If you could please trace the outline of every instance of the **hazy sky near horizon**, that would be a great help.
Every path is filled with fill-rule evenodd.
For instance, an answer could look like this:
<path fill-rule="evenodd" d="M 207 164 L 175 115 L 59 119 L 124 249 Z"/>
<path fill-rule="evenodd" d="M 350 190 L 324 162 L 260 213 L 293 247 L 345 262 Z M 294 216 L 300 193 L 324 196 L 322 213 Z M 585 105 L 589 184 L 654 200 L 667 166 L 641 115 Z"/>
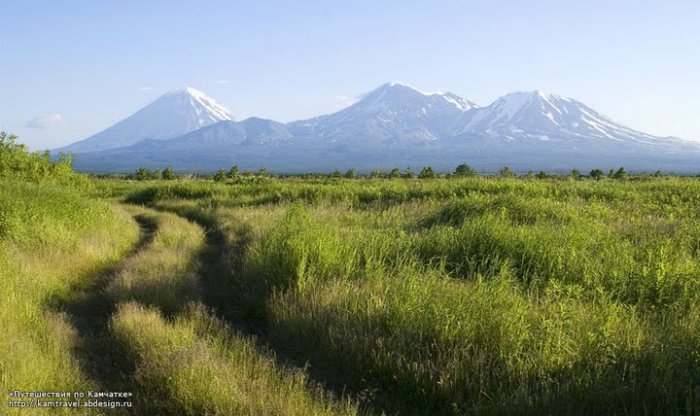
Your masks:
<path fill-rule="evenodd" d="M 54 148 L 89 136 L 128 116 L 169 90 L 191 85 L 221 102 L 238 120 L 253 116 L 290 121 L 337 111 L 364 93 L 387 81 L 401 81 L 427 91 L 451 91 L 484 106 L 511 91 L 536 89 L 578 99 L 615 120 L 636 129 L 656 135 L 700 139 L 700 1 L 592 0 L 574 3 L 550 0 L 454 1 L 202 1 L 25 1 L 0 1 L 1 26 L 0 41 L 0 129 L 17 134 L 32 149 Z"/>

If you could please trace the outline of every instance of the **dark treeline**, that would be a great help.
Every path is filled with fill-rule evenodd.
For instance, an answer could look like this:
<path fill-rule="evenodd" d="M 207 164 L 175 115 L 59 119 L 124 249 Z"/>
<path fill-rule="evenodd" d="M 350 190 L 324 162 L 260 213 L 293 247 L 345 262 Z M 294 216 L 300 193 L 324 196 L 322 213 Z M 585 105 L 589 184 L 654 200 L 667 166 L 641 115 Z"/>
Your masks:
<path fill-rule="evenodd" d="M 655 177 L 665 176 L 658 170 L 653 173 L 645 172 L 629 173 L 623 166 L 616 170 L 610 169 L 607 173 L 599 168 L 593 169 L 586 174 L 577 169 L 564 173 L 552 173 L 542 170 L 538 172 L 530 171 L 523 173 L 516 172 L 506 165 L 497 172 L 479 172 L 466 163 L 461 163 L 451 172 L 440 172 L 427 165 L 418 171 L 414 171 L 410 166 L 403 170 L 396 168 L 390 170 L 378 169 L 365 173 L 361 173 L 351 168 L 345 171 L 336 170 L 330 173 L 313 172 L 303 173 L 269 173 L 265 167 L 261 167 L 256 171 L 248 169 L 241 170 L 236 164 L 227 170 L 222 168 L 213 173 L 201 172 L 176 172 L 169 165 L 161 170 L 153 170 L 143 167 L 130 174 L 121 173 L 97 174 L 92 176 L 104 178 L 124 179 L 145 181 L 152 180 L 197 179 L 208 180 L 213 180 L 218 182 L 256 180 L 264 178 L 327 179 L 430 179 L 443 178 L 447 179 L 473 177 L 492 177 L 538 179 L 550 179 L 554 178 L 580 180 L 588 179 L 599 180 L 607 178 L 618 180 L 634 178 Z"/>

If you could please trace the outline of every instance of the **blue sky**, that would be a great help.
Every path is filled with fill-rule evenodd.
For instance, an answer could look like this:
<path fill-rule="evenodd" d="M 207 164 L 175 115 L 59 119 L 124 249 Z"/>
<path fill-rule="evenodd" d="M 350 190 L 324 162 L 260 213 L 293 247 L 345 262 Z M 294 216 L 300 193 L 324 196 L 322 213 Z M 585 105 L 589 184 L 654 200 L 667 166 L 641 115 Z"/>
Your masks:
<path fill-rule="evenodd" d="M 576 98 L 619 122 L 648 133 L 700 140 L 700 1 L 595 0 L 572 2 L 542 0 L 518 1 L 249 1 L 3 1 L 1 2 L 2 29 L 0 35 L 0 129 L 12 132 L 33 149 L 59 146 L 89 136 L 126 117 L 166 91 L 185 86 L 197 87 L 226 106 L 239 120 L 253 115 L 287 122 L 338 110 L 361 94 L 387 81 L 402 81 L 428 91 L 452 91 L 483 106 L 511 91 L 536 89 Z"/>

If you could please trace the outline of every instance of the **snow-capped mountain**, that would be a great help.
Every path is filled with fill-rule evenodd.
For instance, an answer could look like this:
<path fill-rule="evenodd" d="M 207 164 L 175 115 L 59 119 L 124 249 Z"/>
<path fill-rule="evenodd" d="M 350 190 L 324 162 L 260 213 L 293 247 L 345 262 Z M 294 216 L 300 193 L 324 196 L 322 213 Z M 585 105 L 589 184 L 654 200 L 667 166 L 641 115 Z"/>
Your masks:
<path fill-rule="evenodd" d="M 370 143 L 374 144 L 385 141 L 435 140 L 451 132 L 454 124 L 465 112 L 477 107 L 475 104 L 452 93 L 425 93 L 401 83 L 387 83 L 365 95 L 360 101 L 338 112 L 290 124 L 298 135 L 309 136 L 316 140 L 340 144 L 346 141 Z"/>
<path fill-rule="evenodd" d="M 79 169 L 94 171 L 129 171 L 142 166 L 157 168 L 169 165 L 176 169 L 197 170 L 212 170 L 237 164 L 242 168 L 253 169 L 265 166 L 272 171 L 291 172 L 328 171 L 351 168 L 362 170 L 411 166 L 415 168 L 426 166 L 446 170 L 465 162 L 480 170 L 495 171 L 506 165 L 516 170 L 559 170 L 625 167 L 630 170 L 661 170 L 681 172 L 700 171 L 700 144 L 675 138 L 662 138 L 639 132 L 615 122 L 576 100 L 535 91 L 508 94 L 483 108 L 452 93 L 425 93 L 401 83 L 388 83 L 366 94 L 356 103 L 335 113 L 286 124 L 258 118 L 251 118 L 238 122 L 229 120 L 230 116 L 210 99 L 195 100 L 197 94 L 187 91 L 161 97 L 167 101 L 179 93 L 187 111 L 180 122 L 188 132 L 167 140 L 167 135 L 131 135 L 130 146 L 116 140 L 107 141 L 111 149 L 99 151 L 76 151 L 75 166 Z M 192 121 L 191 114 L 206 114 L 204 126 L 199 128 Z M 138 120 L 132 117 L 116 125 L 127 122 L 138 133 Z M 194 101 L 207 108 L 206 112 L 191 111 Z M 136 114 L 147 113 L 148 106 Z"/>
<path fill-rule="evenodd" d="M 607 141 L 634 143 L 649 145 L 661 145 L 669 141 L 634 130 L 613 121 L 574 99 L 544 93 L 540 91 L 512 93 L 498 99 L 489 106 L 471 111 L 465 114 L 456 129 L 455 135 L 468 134 L 480 134 L 492 138 L 511 140 L 533 139 L 542 140 L 561 140 L 582 139 L 588 141 L 593 145 Z"/>
<path fill-rule="evenodd" d="M 153 102 L 125 119 L 106 129 L 88 138 L 57 150 L 76 153 L 81 153 L 112 149 L 128 146 L 146 139 L 157 140 L 167 140 L 223 120 L 234 120 L 227 109 L 203 93 L 191 87 L 187 87 L 164 94 Z"/>

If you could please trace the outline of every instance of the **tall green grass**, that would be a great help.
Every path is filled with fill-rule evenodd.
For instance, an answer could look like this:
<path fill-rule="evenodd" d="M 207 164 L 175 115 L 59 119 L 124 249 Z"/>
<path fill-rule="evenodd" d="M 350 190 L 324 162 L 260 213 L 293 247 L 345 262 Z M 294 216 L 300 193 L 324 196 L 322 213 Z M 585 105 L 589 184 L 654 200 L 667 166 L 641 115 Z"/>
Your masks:
<path fill-rule="evenodd" d="M 112 330 L 136 363 L 135 381 L 147 388 L 136 405 L 142 414 L 158 414 L 162 412 L 184 415 L 342 415 L 356 414 L 350 403 L 336 404 L 317 387 L 311 387 L 303 372 L 280 369 L 272 358 L 262 355 L 252 340 L 233 335 L 230 330 L 214 319 L 205 311 L 195 306 L 171 322 L 166 321 L 157 309 L 148 308 L 132 303 L 122 305 L 112 319 Z"/>
<path fill-rule="evenodd" d="M 146 203 L 167 200 L 206 200 L 209 205 L 238 206 L 253 206 L 302 202 L 314 205 L 327 203 L 348 205 L 358 207 L 376 204 L 387 206 L 412 201 L 426 201 L 435 200 L 448 201 L 477 194 L 500 195 L 517 195 L 525 197 L 542 197 L 552 201 L 580 199 L 584 201 L 597 201 L 612 204 L 644 201 L 647 206 L 667 209 L 698 198 L 697 179 L 689 177 L 637 177 L 621 181 L 605 180 L 575 180 L 558 178 L 543 180 L 534 179 L 478 177 L 475 178 L 422 180 L 416 179 L 387 180 L 383 179 L 363 179 L 351 180 L 339 179 L 317 180 L 282 179 L 226 184 L 208 181 L 170 181 L 150 183 L 129 182 L 110 180 L 99 180 L 95 182 L 98 192 L 105 195 L 125 196 L 129 202 Z M 651 201 L 649 197 L 655 195 L 662 199 Z"/>
<path fill-rule="evenodd" d="M 196 225 L 171 214 L 154 214 L 138 210 L 134 210 L 141 219 L 153 224 L 155 228 L 151 241 L 147 248 L 126 259 L 106 289 L 107 295 L 115 303 L 133 300 L 143 304 L 157 306 L 166 314 L 171 315 L 183 309 L 187 303 L 199 299 L 201 290 L 198 273 L 201 266 L 198 261 L 198 257 L 204 248 L 204 234 L 202 229 Z"/>
<path fill-rule="evenodd" d="M 119 260 L 138 238 L 138 228 L 125 212 L 105 203 L 88 198 L 62 186 L 28 183 L 15 180 L 0 180 L 0 300 L 0 327 L 3 333 L 0 339 L 0 390 L 6 395 L 12 391 L 83 391 L 95 388 L 95 384 L 84 375 L 72 354 L 79 337 L 66 313 L 57 312 L 55 306 L 71 297 L 75 288 L 87 285 L 96 275 Z M 54 410 L 52 414 L 75 414 L 76 410 Z M 47 414 L 45 410 L 33 409 L 31 414 Z"/>
<path fill-rule="evenodd" d="M 130 200 L 151 203 L 164 209 L 200 211 L 227 235 L 227 242 L 240 248 L 229 252 L 234 270 L 230 277 L 237 294 L 230 300 L 248 311 L 240 316 L 265 325 L 272 345 L 335 374 L 327 377 L 335 384 L 344 386 L 374 410 L 412 414 L 510 414 L 514 413 L 631 414 L 680 414 L 694 410 L 700 378 L 699 316 L 700 282 L 698 231 L 700 222 L 700 182 L 692 178 L 676 178 L 588 181 L 473 178 L 461 180 L 401 181 L 271 181 L 267 183 L 226 185 L 207 183 L 156 185 L 132 194 Z"/>
<path fill-rule="evenodd" d="M 199 260 L 204 244 L 202 228 L 174 215 L 139 210 L 141 215 L 157 226 L 150 245 L 125 261 L 107 290 L 107 295 L 119 305 L 110 325 L 111 333 L 123 352 L 125 362 L 133 363 L 134 371 L 129 378 L 137 390 L 135 408 L 141 414 L 218 415 L 327 415 L 356 414 L 355 408 L 348 402 L 336 401 L 310 382 L 303 371 L 280 368 L 268 351 L 260 349 L 253 340 L 240 335 L 224 324 L 200 304 L 201 288 L 198 278 L 203 266 Z"/>
<path fill-rule="evenodd" d="M 528 413 L 604 414 L 615 413 L 640 414 L 675 414 L 681 411 L 697 373 L 697 335 L 684 325 L 697 326 L 697 321 L 678 315 L 668 315 L 684 323 L 651 322 L 632 308 L 615 302 L 602 300 L 590 301 L 570 296 L 561 288 L 552 286 L 546 295 L 535 297 L 523 292 L 509 275 L 463 283 L 441 276 L 405 271 L 401 277 L 353 282 L 338 280 L 312 286 L 306 290 L 273 295 L 269 305 L 271 327 L 276 345 L 294 345 L 296 349 L 321 356 L 321 365 L 334 365 L 342 371 L 348 385 L 357 391 L 374 390 L 378 396 L 378 406 L 408 414 L 497 414 Z"/>

